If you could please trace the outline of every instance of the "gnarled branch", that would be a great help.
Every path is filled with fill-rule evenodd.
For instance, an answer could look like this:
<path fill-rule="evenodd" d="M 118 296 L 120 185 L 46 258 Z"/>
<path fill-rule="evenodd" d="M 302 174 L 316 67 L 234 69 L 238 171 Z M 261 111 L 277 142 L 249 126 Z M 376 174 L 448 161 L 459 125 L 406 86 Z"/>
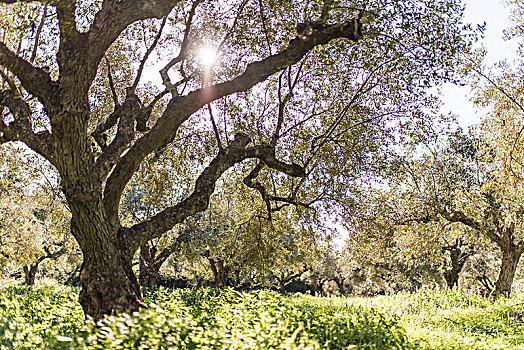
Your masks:
<path fill-rule="evenodd" d="M 501 246 L 503 245 L 503 240 L 501 236 L 494 230 L 484 224 L 473 219 L 465 215 L 462 211 L 457 211 L 449 212 L 444 210 L 440 211 L 440 215 L 450 222 L 459 222 L 476 230 L 484 234 L 491 240 L 498 245 Z"/>
<path fill-rule="evenodd" d="M 88 33 L 88 63 L 90 70 L 89 82 L 91 82 L 96 72 L 96 68 L 110 46 L 123 31 L 132 23 L 141 20 L 151 18 L 161 18 L 168 15 L 174 7 L 181 0 L 105 0 L 100 11 L 96 15 L 92 25 Z"/>
<path fill-rule="evenodd" d="M 10 50 L 3 42 L 0 42 L 0 65 L 4 66 L 11 72 L 16 75 L 26 90 L 30 93 L 35 96 L 46 106 L 51 102 L 56 94 L 56 84 L 51 79 L 48 73 L 47 73 L 42 69 L 34 67 L 27 61 L 23 59 Z"/>
<path fill-rule="evenodd" d="M 292 176 L 304 176 L 305 173 L 301 167 L 295 164 L 287 164 L 275 159 L 273 152 L 268 152 L 268 147 L 264 145 L 248 147 L 247 146 L 251 141 L 249 137 L 243 134 L 237 134 L 235 138 L 227 148 L 220 150 L 216 156 L 204 170 L 196 180 L 193 192 L 186 198 L 179 203 L 162 211 L 151 218 L 141 223 L 135 225 L 129 230 L 130 234 L 129 241 L 137 248 L 146 241 L 159 236 L 188 217 L 207 208 L 211 196 L 215 188 L 216 182 L 225 171 L 236 164 L 248 158 L 257 158 L 261 160 L 266 164 L 272 164 L 276 166 L 278 170 Z"/>
<path fill-rule="evenodd" d="M 7 107 L 15 120 L 8 125 L 2 120 L 0 120 L 0 129 L 1 135 L 0 139 L 2 142 L 17 141 L 22 141 L 33 150 L 46 158 L 53 164 L 55 159 L 53 146 L 52 145 L 51 134 L 47 131 L 43 131 L 36 133 L 33 132 L 31 122 L 31 111 L 28 105 L 21 97 L 16 95 L 10 90 L 0 91 L 0 106 Z"/>
<path fill-rule="evenodd" d="M 109 177 L 104 193 L 105 208 L 108 217 L 116 217 L 119 200 L 124 188 L 145 157 L 155 150 L 166 146 L 173 140 L 180 125 L 194 113 L 207 104 L 219 98 L 238 92 L 245 91 L 277 72 L 299 61 L 311 50 L 316 46 L 325 44 L 334 39 L 345 38 L 356 41 L 361 37 L 360 28 L 360 23 L 356 18 L 348 23 L 325 26 L 322 31 L 314 31 L 305 41 L 297 38 L 291 41 L 287 48 L 276 54 L 248 65 L 244 73 L 229 81 L 194 91 L 185 96 L 172 98 L 163 114 L 149 132 L 136 141 L 126 154 L 121 157 L 114 170 Z M 266 165 L 276 170 L 286 172 L 297 169 L 289 169 L 290 165 L 278 161 L 274 157 L 263 159 Z M 267 153 L 271 147 L 266 145 L 263 150 L 259 148 L 253 152 Z M 258 158 L 256 155 L 250 158 Z"/>

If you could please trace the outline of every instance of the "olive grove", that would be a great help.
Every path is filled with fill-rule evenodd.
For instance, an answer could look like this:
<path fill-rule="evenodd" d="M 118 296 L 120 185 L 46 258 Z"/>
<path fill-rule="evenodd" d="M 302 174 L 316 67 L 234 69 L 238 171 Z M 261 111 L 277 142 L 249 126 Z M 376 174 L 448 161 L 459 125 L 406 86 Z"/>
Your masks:
<path fill-rule="evenodd" d="M 160 237 L 187 218 L 206 209 L 217 182 L 227 169 L 245 171 L 245 190 L 256 191 L 265 204 L 265 218 L 271 219 L 272 214 L 292 204 L 303 210 L 351 210 L 352 194 L 369 171 L 381 166 L 389 148 L 402 135 L 432 122 L 424 112 L 434 107 L 436 100 L 426 93 L 427 88 L 455 79 L 456 56 L 468 50 L 476 32 L 461 23 L 461 2 L 454 0 L 259 1 L 107 0 L 0 0 L 0 64 L 2 71 L 0 143 L 20 141 L 51 163 L 59 173 L 61 188 L 71 212 L 71 232 L 83 253 L 80 302 L 86 315 L 97 318 L 117 310 L 135 310 L 144 304 L 138 282 L 131 266 L 136 250 L 151 240 Z M 173 202 L 130 226 L 121 221 L 119 209 L 123 194 L 140 165 L 152 157 L 167 158 L 189 165 L 191 180 L 189 190 L 172 197 Z"/>

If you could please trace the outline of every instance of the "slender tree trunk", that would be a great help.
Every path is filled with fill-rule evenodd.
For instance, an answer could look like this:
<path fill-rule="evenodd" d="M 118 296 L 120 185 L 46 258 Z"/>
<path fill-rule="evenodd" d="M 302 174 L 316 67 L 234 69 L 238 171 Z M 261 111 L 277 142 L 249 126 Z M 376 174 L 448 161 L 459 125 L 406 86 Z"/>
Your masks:
<path fill-rule="evenodd" d="M 38 267 L 39 263 L 34 263 L 34 264 L 26 266 L 23 267 L 24 272 L 25 276 L 25 281 L 26 285 L 31 286 L 33 286 L 35 282 L 36 275 L 38 271 Z"/>
<path fill-rule="evenodd" d="M 508 244 L 507 246 L 502 248 L 502 260 L 497 281 L 495 283 L 495 287 L 492 293 L 492 296 L 497 297 L 502 296 L 509 297 L 511 293 L 511 289 L 517 267 L 521 254 L 519 251 L 519 247 L 512 244 Z"/>
<path fill-rule="evenodd" d="M 444 278 L 446 282 L 448 290 L 454 288 L 452 287 L 458 286 L 459 277 L 462 270 L 467 260 L 469 254 L 462 252 L 460 248 L 455 248 L 450 251 L 450 255 L 451 263 L 448 269 L 444 273 Z"/>
<path fill-rule="evenodd" d="M 151 248 L 148 243 L 142 245 L 140 249 L 140 254 L 139 277 L 139 282 L 141 286 L 152 287 L 156 285 L 159 279 L 159 275 L 160 265 L 156 263 L 155 256 L 156 250 Z"/>
<path fill-rule="evenodd" d="M 219 288 L 228 287 L 229 267 L 224 265 L 223 261 L 219 260 L 217 263 L 217 274 L 215 277 L 215 283 L 217 288 Z"/>
<path fill-rule="evenodd" d="M 222 288 L 228 286 L 228 280 L 230 267 L 224 264 L 224 262 L 220 259 L 216 259 L 209 256 L 209 252 L 204 253 L 210 264 L 211 269 L 213 273 L 214 280 L 216 288 Z"/>
<path fill-rule="evenodd" d="M 279 279 L 279 292 L 282 294 L 286 293 L 285 292 L 285 287 L 287 283 L 288 282 L 284 280 L 286 279 Z"/>
<path fill-rule="evenodd" d="M 341 295 L 345 294 L 346 291 L 344 286 L 345 278 L 339 277 L 337 277 L 333 279 L 337 285 L 339 292 Z"/>

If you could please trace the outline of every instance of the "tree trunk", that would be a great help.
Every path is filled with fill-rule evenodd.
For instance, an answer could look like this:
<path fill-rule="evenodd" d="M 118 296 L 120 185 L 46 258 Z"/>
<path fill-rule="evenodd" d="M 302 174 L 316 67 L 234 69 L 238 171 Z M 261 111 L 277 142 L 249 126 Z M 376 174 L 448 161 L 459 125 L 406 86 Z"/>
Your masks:
<path fill-rule="evenodd" d="M 497 297 L 502 296 L 509 297 L 511 293 L 511 289 L 515 274 L 518 263 L 521 255 L 519 251 L 519 247 L 512 244 L 508 244 L 507 246 L 502 248 L 502 261 L 497 281 L 495 283 L 495 287 L 492 293 L 492 296 Z"/>
<path fill-rule="evenodd" d="M 215 277 L 215 284 L 217 288 L 221 288 L 226 287 L 228 286 L 229 268 L 229 267 L 224 264 L 220 259 L 217 263 L 217 273 Z"/>
<path fill-rule="evenodd" d="M 459 277 L 460 273 L 463 269 L 469 255 L 469 254 L 462 252 L 460 248 L 455 248 L 450 250 L 450 255 L 451 263 L 451 267 L 444 272 L 444 278 L 446 282 L 448 290 L 454 288 L 452 287 L 458 286 Z"/>
<path fill-rule="evenodd" d="M 80 278 L 82 289 L 80 293 L 79 300 L 86 315 L 89 315 L 96 319 L 106 314 L 110 314 L 114 311 L 134 311 L 144 305 L 138 281 L 132 269 L 131 257 L 121 251 L 117 245 L 108 242 L 103 249 L 95 249 L 85 252 Z"/>
<path fill-rule="evenodd" d="M 444 278 L 446 282 L 447 288 L 448 289 L 453 289 L 453 287 L 458 286 L 459 274 L 459 272 L 461 272 L 454 268 L 451 269 L 444 272 Z"/>
<path fill-rule="evenodd" d="M 145 306 L 137 279 L 132 269 L 132 261 L 135 251 L 128 247 L 121 238 L 124 234 L 116 229 L 112 230 L 109 224 L 103 220 L 102 211 L 90 210 L 86 207 L 75 206 L 71 206 L 73 214 L 72 225 L 72 232 L 79 244 L 83 253 L 83 261 L 80 274 L 81 291 L 79 296 L 79 300 L 85 314 L 97 319 L 114 312 L 131 312 Z"/>
<path fill-rule="evenodd" d="M 317 292 L 317 296 L 322 296 L 324 292 L 323 286 L 324 287 L 325 280 L 318 280 L 315 284 L 315 285 Z"/>
<path fill-rule="evenodd" d="M 222 288 L 228 286 L 228 279 L 229 275 L 230 267 L 225 264 L 223 260 L 210 257 L 207 251 L 204 255 L 206 256 L 210 264 L 211 269 L 213 273 L 214 280 L 216 288 Z"/>
<path fill-rule="evenodd" d="M 32 286 L 34 285 L 39 263 L 34 263 L 34 264 L 26 266 L 23 267 L 24 272 L 25 276 L 25 282 L 28 286 Z"/>
<path fill-rule="evenodd" d="M 345 278 L 341 277 L 336 277 L 333 279 L 337 285 L 339 292 L 341 295 L 345 294 L 346 291 L 344 286 Z"/>
<path fill-rule="evenodd" d="M 139 282 L 141 286 L 150 287 L 154 287 L 157 283 L 159 278 L 159 274 L 160 266 L 155 261 L 155 257 L 156 249 L 152 248 L 147 244 L 142 245 L 140 249 L 140 254 L 139 277 Z"/>
<path fill-rule="evenodd" d="M 279 292 L 282 294 L 286 293 L 285 292 L 285 287 L 287 283 L 284 279 L 279 279 Z"/>

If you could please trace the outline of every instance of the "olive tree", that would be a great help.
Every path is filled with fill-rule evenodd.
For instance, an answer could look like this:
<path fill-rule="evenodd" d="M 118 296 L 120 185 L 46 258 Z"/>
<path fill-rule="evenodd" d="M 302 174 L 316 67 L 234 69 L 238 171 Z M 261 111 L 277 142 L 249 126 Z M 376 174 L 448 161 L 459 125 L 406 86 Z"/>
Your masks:
<path fill-rule="evenodd" d="M 472 32 L 461 23 L 462 6 L 455 0 L 290 1 L 76 0 L 0 0 L 2 17 L 16 18 L 18 9 L 35 6 L 42 15 L 29 20 L 34 31 L 23 31 L 21 44 L 33 43 L 36 60 L 32 58 L 31 50 L 18 50 L 12 39 L 17 29 L 7 23 L 0 47 L 0 66 L 4 67 L 0 105 L 4 110 L 0 124 L 0 143 L 20 141 L 45 158 L 59 171 L 62 189 L 71 211 L 71 231 L 83 253 L 80 300 L 85 313 L 96 318 L 113 311 L 138 309 L 143 303 L 139 285 L 132 269 L 132 258 L 140 246 L 170 230 L 176 224 L 207 207 L 216 182 L 226 170 L 249 159 L 259 162 L 251 176 L 253 186 L 260 171 L 272 172 L 280 182 L 290 177 L 298 179 L 288 193 L 275 194 L 258 187 L 268 203 L 299 204 L 299 190 L 316 188 L 312 184 L 320 184 L 321 194 L 339 183 L 341 192 L 346 185 L 330 171 L 363 159 L 354 159 L 352 149 L 362 143 L 346 135 L 365 135 L 364 142 L 389 126 L 394 118 L 403 117 L 407 121 L 422 117 L 421 108 L 428 105 L 424 89 L 451 77 L 456 54 L 468 49 L 468 37 Z M 129 227 L 122 225 L 119 216 L 119 204 L 126 186 L 145 159 L 173 143 L 182 148 L 195 140 L 179 138 L 183 130 L 199 129 L 208 121 L 213 127 L 209 133 L 216 136 L 206 161 L 193 181 L 192 191 L 180 201 Z M 145 64 L 154 54 L 171 60 L 159 71 L 163 88 L 147 83 Z M 226 107 L 220 121 L 213 117 L 218 102 L 226 102 Z M 216 50 L 202 61 L 201 46 L 211 46 Z M 296 76 L 307 78 L 305 83 L 295 85 Z M 125 86 L 114 81 L 116 77 L 127 78 Z M 261 117 L 260 123 L 248 123 L 253 116 Z M 323 153 L 325 162 L 315 161 Z M 363 153 L 371 157 L 373 148 Z M 374 125 L 364 131 L 364 124 Z"/>

